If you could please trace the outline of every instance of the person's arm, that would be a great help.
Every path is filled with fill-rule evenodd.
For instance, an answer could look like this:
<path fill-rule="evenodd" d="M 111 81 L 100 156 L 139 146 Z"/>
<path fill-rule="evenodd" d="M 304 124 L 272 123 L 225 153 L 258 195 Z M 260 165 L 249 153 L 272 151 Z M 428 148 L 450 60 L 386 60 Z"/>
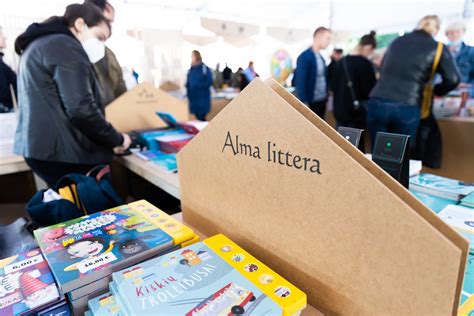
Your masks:
<path fill-rule="evenodd" d="M 456 88 L 459 84 L 461 78 L 457 67 L 454 59 L 448 49 L 444 45 L 440 61 L 438 66 L 437 71 L 442 77 L 442 82 L 435 85 L 434 89 L 434 93 L 439 96 L 441 96 Z"/>
<path fill-rule="evenodd" d="M 374 87 L 376 83 L 376 76 L 374 66 L 371 61 L 367 60 L 365 64 L 364 65 L 364 69 L 363 76 L 360 78 L 364 78 L 362 88 L 362 90 L 360 94 L 360 98 L 363 100 L 368 100 L 369 98 L 370 93 Z"/>
<path fill-rule="evenodd" d="M 127 92 L 125 81 L 123 75 L 122 69 L 114 53 L 106 46 L 106 57 L 108 62 L 109 72 L 110 77 L 111 75 L 111 80 L 113 84 L 113 93 L 115 98 L 117 98 L 126 92 Z"/>
<path fill-rule="evenodd" d="M 94 97 L 91 83 L 92 69 L 89 63 L 73 56 L 60 63 L 53 66 L 53 79 L 56 83 L 64 111 L 71 124 L 94 142 L 99 143 L 112 149 L 123 144 L 124 138 L 105 118 L 98 106 Z"/>
<path fill-rule="evenodd" d="M 296 72 L 295 82 L 296 92 L 297 96 L 301 102 L 308 104 L 309 104 L 310 100 L 306 100 L 307 91 L 306 90 L 306 84 L 308 73 L 308 67 L 307 62 L 304 61 L 304 55 L 300 55 L 297 60 L 297 67 L 295 67 L 299 70 Z"/>

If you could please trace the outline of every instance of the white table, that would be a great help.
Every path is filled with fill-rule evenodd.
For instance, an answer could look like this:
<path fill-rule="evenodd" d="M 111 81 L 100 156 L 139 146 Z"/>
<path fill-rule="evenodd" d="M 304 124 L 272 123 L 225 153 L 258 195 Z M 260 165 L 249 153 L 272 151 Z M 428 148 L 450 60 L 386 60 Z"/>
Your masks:
<path fill-rule="evenodd" d="M 120 157 L 116 158 L 119 163 L 128 169 L 161 189 L 177 199 L 180 199 L 179 183 L 178 174 L 170 172 L 165 170 L 161 167 L 154 163 L 149 161 L 145 161 L 133 155 L 128 156 Z"/>
<path fill-rule="evenodd" d="M 19 156 L 11 155 L 12 156 L 0 157 L 0 175 L 4 175 L 22 172 L 29 171 L 30 169 L 24 160 L 23 157 Z"/>

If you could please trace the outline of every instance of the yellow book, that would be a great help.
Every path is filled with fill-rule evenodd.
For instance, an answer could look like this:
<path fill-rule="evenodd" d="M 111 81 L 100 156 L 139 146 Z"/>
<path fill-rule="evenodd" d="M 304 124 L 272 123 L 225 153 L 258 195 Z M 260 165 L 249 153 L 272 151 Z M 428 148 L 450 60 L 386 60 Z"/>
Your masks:
<path fill-rule="evenodd" d="M 157 226 L 169 235 L 174 239 L 176 246 L 181 244 L 189 241 L 195 238 L 194 231 L 182 223 L 145 200 L 141 200 L 128 204 L 128 207 L 142 216 Z"/>

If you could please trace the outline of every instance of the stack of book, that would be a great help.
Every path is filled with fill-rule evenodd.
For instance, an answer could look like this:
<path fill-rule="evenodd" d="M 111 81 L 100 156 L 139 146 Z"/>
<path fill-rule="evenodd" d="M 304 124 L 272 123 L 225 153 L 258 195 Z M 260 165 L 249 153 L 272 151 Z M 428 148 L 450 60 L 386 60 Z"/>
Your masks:
<path fill-rule="evenodd" d="M 471 192 L 470 194 L 463 198 L 462 197 L 461 204 L 461 205 L 472 208 L 474 208 L 474 192 Z"/>
<path fill-rule="evenodd" d="M 59 292 L 50 269 L 47 263 L 41 253 L 40 249 L 35 249 L 0 260 L 0 315 L 58 315 L 67 316 L 72 314 L 63 296 Z"/>
<path fill-rule="evenodd" d="M 447 205 L 442 211 L 437 214 L 441 219 L 454 228 L 469 241 L 470 245 L 470 250 L 474 252 L 474 210 L 470 208 L 458 205 Z"/>
<path fill-rule="evenodd" d="M 244 315 L 298 315 L 306 306 L 306 296 L 303 292 L 223 235 L 217 235 L 203 241 L 113 274 L 113 281 L 109 284 L 110 292 L 89 301 L 89 310 L 85 315 Z"/>
<path fill-rule="evenodd" d="M 431 174 L 422 173 L 418 175 L 410 178 L 409 185 L 409 189 L 413 191 L 418 192 L 429 194 L 438 197 L 451 200 L 456 202 L 468 195 L 472 192 L 474 192 L 474 186 L 469 184 L 464 183 L 460 181 L 439 176 Z"/>
<path fill-rule="evenodd" d="M 197 237 L 192 230 L 146 201 L 144 200 L 86 216 L 73 220 L 37 230 L 34 233 L 62 293 L 66 295 L 75 313 L 82 314 L 87 307 L 88 300 L 107 291 L 112 273 L 144 261 L 198 241 Z"/>

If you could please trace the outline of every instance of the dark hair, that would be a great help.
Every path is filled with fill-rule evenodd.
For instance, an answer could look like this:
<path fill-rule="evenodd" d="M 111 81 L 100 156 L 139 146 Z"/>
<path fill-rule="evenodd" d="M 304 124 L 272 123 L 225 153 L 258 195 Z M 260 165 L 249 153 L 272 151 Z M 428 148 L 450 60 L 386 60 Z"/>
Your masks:
<path fill-rule="evenodd" d="M 320 27 L 319 27 L 314 31 L 313 36 L 314 37 L 318 34 L 324 32 L 330 32 L 332 31 L 328 28 L 322 26 Z"/>
<path fill-rule="evenodd" d="M 94 5 L 98 7 L 103 11 L 108 7 L 114 9 L 114 8 L 110 3 L 108 0 L 85 0 L 84 3 L 89 3 Z"/>
<path fill-rule="evenodd" d="M 202 62 L 202 57 L 199 51 L 195 50 L 193 50 L 192 53 L 195 57 L 197 61 Z"/>
<path fill-rule="evenodd" d="M 370 33 L 363 36 L 361 38 L 359 42 L 359 45 L 362 46 L 367 46 L 369 45 L 376 49 L 377 45 L 377 42 L 375 36 L 376 36 L 376 32 L 375 31 L 371 31 Z"/>
<path fill-rule="evenodd" d="M 78 18 L 82 18 L 84 20 L 88 27 L 96 26 L 104 22 L 111 31 L 110 23 L 107 20 L 103 15 L 102 11 L 96 6 L 88 2 L 81 4 L 72 4 L 67 6 L 64 14 L 62 18 L 64 20 L 68 27 L 73 27 L 75 22 Z"/>
<path fill-rule="evenodd" d="M 335 48 L 334 47 L 333 52 L 339 54 L 343 54 L 343 49 L 339 48 Z"/>

